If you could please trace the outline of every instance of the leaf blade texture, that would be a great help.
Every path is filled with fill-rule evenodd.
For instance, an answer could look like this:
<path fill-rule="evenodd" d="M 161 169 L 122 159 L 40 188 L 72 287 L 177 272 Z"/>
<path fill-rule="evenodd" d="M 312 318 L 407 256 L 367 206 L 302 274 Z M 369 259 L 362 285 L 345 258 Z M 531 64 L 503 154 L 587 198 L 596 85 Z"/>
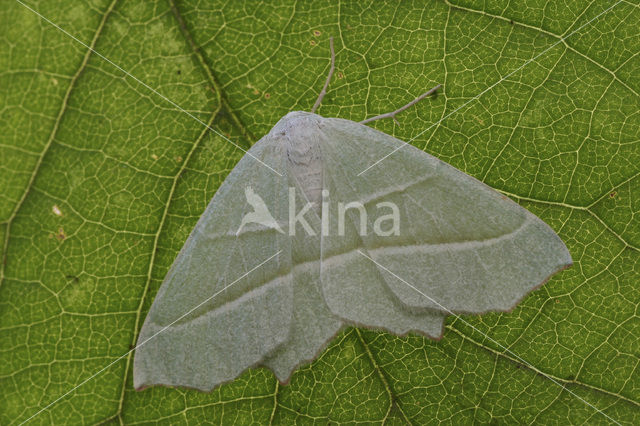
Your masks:
<path fill-rule="evenodd" d="M 362 422 L 427 423 L 513 422 L 611 423 L 568 390 L 622 424 L 637 424 L 640 395 L 637 346 L 639 293 L 638 150 L 638 7 L 625 1 L 580 29 L 612 2 L 564 3 L 529 0 L 526 5 L 504 2 L 481 5 L 460 1 L 423 3 L 404 2 L 384 5 L 356 2 L 332 6 L 320 3 L 274 4 L 252 10 L 222 3 L 114 1 L 25 3 L 245 149 L 290 110 L 309 110 L 328 70 L 328 35 L 336 38 L 337 70 L 319 114 L 358 121 L 404 104 L 439 82 L 446 91 L 399 115 L 400 127 L 390 121 L 374 123 L 378 130 L 407 141 L 580 27 L 578 31 L 410 143 L 508 195 L 550 225 L 567 244 L 576 265 L 527 298 L 512 313 L 465 317 L 479 332 L 452 318 L 445 324 L 445 338 L 438 342 L 412 335 L 403 338 L 354 328 L 342 332 L 314 364 L 295 373 L 288 386 L 280 386 L 267 369 L 255 369 L 210 394 L 157 387 L 139 393 L 132 389 L 132 353 L 33 419 L 34 423 L 164 422 Z M 0 12 L 1 183 L 0 232 L 4 256 L 0 289 L 0 423 L 18 424 L 130 350 L 163 277 L 218 187 L 243 153 L 19 4 L 7 1 Z M 519 355 L 529 366 L 506 353 L 483 333 Z M 545 374 L 565 386 L 554 386 Z"/>

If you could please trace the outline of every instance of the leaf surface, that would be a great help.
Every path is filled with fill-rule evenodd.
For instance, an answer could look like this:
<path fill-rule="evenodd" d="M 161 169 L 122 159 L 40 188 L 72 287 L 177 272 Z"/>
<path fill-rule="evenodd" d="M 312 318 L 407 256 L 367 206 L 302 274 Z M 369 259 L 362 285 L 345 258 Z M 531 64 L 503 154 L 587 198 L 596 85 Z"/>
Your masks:
<path fill-rule="evenodd" d="M 81 42 L 74 40 L 18 2 L 6 2 L 0 10 L 0 188 L 0 241 L 3 245 L 0 292 L 0 423 L 22 423 L 60 397 L 72 391 L 32 419 L 31 423 L 170 422 L 289 423 L 364 422 L 398 424 L 495 422 L 506 423 L 638 423 L 640 419 L 640 318 L 640 153 L 639 6 L 631 1 L 557 2 L 553 1 L 493 2 L 482 7 L 468 0 L 417 2 L 273 2 L 256 7 L 238 2 L 92 0 L 88 2 L 41 1 L 24 3 Z M 204 126 L 209 125 L 245 149 L 289 111 L 311 109 L 329 68 L 328 36 L 336 38 L 337 69 L 319 114 L 357 120 L 394 110 L 440 82 L 445 91 L 399 115 L 400 127 L 390 120 L 372 123 L 380 130 L 406 140 L 503 192 L 546 221 L 565 241 L 576 264 L 530 295 L 511 313 L 449 318 L 442 341 L 350 328 L 339 334 L 315 362 L 300 369 L 284 387 L 265 369 L 252 370 L 209 394 L 184 389 L 152 388 L 139 393 L 132 389 L 132 352 L 127 355 L 166 272 L 204 208 L 244 152 Z"/>

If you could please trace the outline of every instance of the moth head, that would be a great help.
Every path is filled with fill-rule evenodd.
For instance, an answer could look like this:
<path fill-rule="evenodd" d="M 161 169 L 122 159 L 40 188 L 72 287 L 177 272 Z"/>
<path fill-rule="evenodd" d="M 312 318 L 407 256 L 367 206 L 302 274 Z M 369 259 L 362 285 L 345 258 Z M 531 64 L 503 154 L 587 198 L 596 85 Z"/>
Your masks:
<path fill-rule="evenodd" d="M 312 113 L 301 111 L 294 111 L 289 113 L 279 120 L 270 132 L 270 135 L 277 138 L 287 138 L 293 140 L 308 136 L 310 131 L 312 132 L 317 130 L 322 117 Z"/>

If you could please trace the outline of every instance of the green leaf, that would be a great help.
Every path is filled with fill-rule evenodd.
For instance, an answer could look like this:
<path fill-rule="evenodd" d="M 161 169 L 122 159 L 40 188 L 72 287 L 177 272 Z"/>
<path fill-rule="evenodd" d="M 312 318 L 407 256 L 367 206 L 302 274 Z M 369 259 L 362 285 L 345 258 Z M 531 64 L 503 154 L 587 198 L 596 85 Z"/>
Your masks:
<path fill-rule="evenodd" d="M 640 78 L 640 8 L 632 1 L 569 2 L 534 0 L 479 3 L 466 0 L 416 2 L 271 2 L 265 5 L 236 2 L 94 0 L 87 2 L 40 1 L 4 2 L 0 15 L 0 236 L 3 247 L 0 294 L 0 423 L 166 422 L 285 423 L 369 422 L 376 423 L 612 423 L 640 423 L 640 317 Z M 352 328 L 341 333 L 313 364 L 301 367 L 285 387 L 266 369 L 252 370 L 210 393 L 157 387 L 138 392 L 132 390 L 132 344 L 169 266 L 214 192 L 244 153 L 202 124 L 207 124 L 246 149 L 288 111 L 311 109 L 329 68 L 328 36 L 336 41 L 337 69 L 319 114 L 356 120 L 395 109 L 436 84 L 443 84 L 444 92 L 399 115 L 400 126 L 390 120 L 373 123 L 379 129 L 418 146 L 505 193 L 550 224 L 566 242 L 576 264 L 527 297 L 512 313 L 450 318 L 441 342 L 418 336 L 396 337 L 385 333 Z"/>

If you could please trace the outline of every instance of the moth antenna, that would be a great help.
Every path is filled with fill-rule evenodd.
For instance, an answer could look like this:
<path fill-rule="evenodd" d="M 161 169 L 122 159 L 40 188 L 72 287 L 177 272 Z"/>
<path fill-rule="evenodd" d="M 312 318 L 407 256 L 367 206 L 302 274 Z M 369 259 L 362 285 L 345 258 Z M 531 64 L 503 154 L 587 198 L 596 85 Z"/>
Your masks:
<path fill-rule="evenodd" d="M 329 37 L 330 44 L 331 60 L 331 64 L 328 76 L 322 89 L 316 101 L 311 110 L 311 113 L 315 113 L 316 110 L 320 105 L 325 95 L 330 81 L 334 72 L 335 68 L 335 55 L 333 41 L 333 37 Z"/>
<path fill-rule="evenodd" d="M 360 121 L 360 124 L 365 124 L 377 120 L 387 118 L 391 118 L 398 124 L 399 124 L 395 116 L 399 113 L 409 108 L 428 96 L 436 92 L 440 87 L 441 89 L 441 84 L 439 84 L 434 87 L 428 91 L 419 96 L 415 99 L 395 111 L 383 114 L 370 118 Z"/>

